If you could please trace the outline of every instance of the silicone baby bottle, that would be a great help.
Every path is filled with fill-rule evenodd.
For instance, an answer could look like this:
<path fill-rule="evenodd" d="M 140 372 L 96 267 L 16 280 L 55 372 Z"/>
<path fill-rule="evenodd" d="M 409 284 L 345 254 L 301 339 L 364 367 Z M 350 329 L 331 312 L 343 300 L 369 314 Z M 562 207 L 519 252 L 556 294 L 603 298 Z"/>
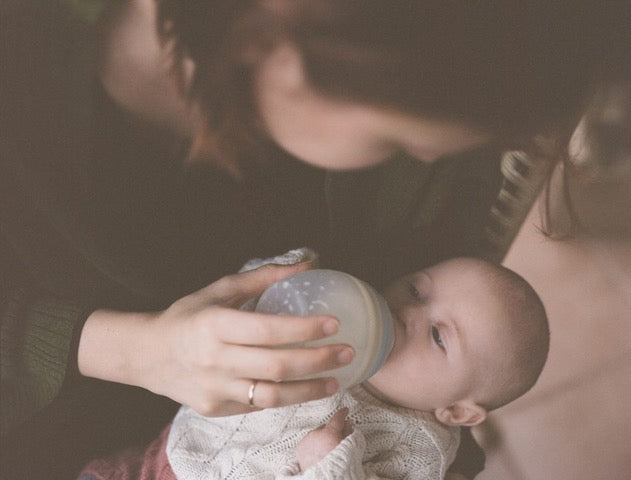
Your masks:
<path fill-rule="evenodd" d="M 353 346 L 355 353 L 354 359 L 349 365 L 317 374 L 312 377 L 334 376 L 343 388 L 360 383 L 374 374 L 385 361 L 393 346 L 393 333 L 392 316 L 386 303 L 382 296 L 366 283 L 346 273 L 332 270 L 316 269 L 295 274 L 268 287 L 258 300 L 255 310 L 259 312 L 303 316 L 324 314 L 334 316 L 339 320 L 340 328 L 334 336 L 301 344 L 308 347 L 336 343 L 343 343 Z"/>

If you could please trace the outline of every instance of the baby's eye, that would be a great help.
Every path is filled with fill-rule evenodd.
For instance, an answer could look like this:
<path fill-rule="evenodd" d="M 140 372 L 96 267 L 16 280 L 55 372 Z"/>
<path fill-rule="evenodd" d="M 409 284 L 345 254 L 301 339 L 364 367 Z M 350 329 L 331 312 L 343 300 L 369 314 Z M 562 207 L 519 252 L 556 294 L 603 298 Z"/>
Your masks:
<path fill-rule="evenodd" d="M 408 292 L 415 300 L 421 303 L 425 303 L 426 299 L 425 296 L 420 293 L 413 283 L 409 282 L 407 282 Z"/>
<path fill-rule="evenodd" d="M 444 345 L 438 328 L 432 325 L 431 330 L 432 337 L 435 343 L 440 347 L 444 349 Z"/>

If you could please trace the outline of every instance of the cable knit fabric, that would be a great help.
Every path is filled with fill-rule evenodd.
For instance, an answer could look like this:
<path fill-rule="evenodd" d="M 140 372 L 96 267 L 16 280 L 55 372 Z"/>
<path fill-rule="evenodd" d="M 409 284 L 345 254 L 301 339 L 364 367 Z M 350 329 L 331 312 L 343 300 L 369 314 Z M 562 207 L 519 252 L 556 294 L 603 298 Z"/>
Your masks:
<path fill-rule="evenodd" d="M 168 459 L 178 479 L 184 480 L 205 479 L 369 479 L 412 479 L 435 480 L 442 479 L 455 456 L 459 441 L 459 429 L 439 424 L 431 413 L 389 406 L 377 399 L 360 385 L 349 390 L 324 399 L 301 404 L 226 417 L 212 418 L 203 417 L 187 407 L 182 407 L 174 419 L 167 443 Z M 310 431 L 326 423 L 341 407 L 347 407 L 355 430 L 322 460 L 305 471 L 300 471 L 295 456 L 295 449 L 300 440 Z"/>

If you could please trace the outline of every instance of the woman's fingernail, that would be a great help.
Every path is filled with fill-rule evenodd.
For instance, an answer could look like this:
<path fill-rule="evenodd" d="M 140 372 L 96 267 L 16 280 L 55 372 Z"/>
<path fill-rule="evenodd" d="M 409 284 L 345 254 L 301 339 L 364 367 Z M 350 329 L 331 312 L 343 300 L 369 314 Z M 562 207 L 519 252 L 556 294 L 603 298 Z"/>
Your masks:
<path fill-rule="evenodd" d="M 326 382 L 325 386 L 325 390 L 328 395 L 334 394 L 338 391 L 339 385 L 336 379 L 330 379 Z"/>
<path fill-rule="evenodd" d="M 329 336 L 335 334 L 339 329 L 339 324 L 337 320 L 333 318 L 329 318 L 324 321 L 323 326 L 323 331 L 326 336 Z"/>
<path fill-rule="evenodd" d="M 347 364 L 351 362 L 353 358 L 354 354 L 353 350 L 351 348 L 347 347 L 343 347 L 338 353 L 337 355 L 337 359 L 340 364 Z"/>
<path fill-rule="evenodd" d="M 296 265 L 317 260 L 318 254 L 313 250 L 306 247 L 297 249 L 291 250 L 281 255 L 275 257 L 271 259 L 271 263 L 282 265 Z"/>

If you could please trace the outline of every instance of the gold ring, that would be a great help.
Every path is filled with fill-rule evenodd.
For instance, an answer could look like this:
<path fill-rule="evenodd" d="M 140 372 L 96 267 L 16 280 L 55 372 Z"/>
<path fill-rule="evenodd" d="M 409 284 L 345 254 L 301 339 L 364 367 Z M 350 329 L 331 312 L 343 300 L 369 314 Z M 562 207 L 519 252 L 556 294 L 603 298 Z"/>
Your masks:
<path fill-rule="evenodd" d="M 254 391 L 257 384 L 258 380 L 253 380 L 249 388 L 248 393 L 248 403 L 250 407 L 254 407 Z"/>

